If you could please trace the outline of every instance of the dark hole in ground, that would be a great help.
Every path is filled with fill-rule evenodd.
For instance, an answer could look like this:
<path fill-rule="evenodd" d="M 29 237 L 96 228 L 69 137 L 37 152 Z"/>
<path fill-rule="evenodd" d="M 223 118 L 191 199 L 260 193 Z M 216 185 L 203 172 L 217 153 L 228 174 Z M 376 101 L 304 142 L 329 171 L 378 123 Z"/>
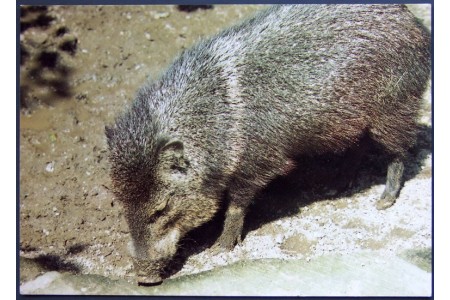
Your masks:
<path fill-rule="evenodd" d="M 74 55 L 77 49 L 77 45 L 78 41 L 75 37 L 74 39 L 68 40 L 63 42 L 59 47 L 60 50 L 67 52 L 72 55 Z"/>
<path fill-rule="evenodd" d="M 34 64 L 30 64 L 30 68 L 26 70 L 20 82 L 20 108 L 31 109 L 39 104 L 46 104 L 51 105 L 57 100 L 69 99 L 73 95 L 73 91 L 70 85 L 69 79 L 73 71 L 71 68 L 64 65 L 60 62 L 58 53 L 50 51 L 44 51 L 37 56 Z M 40 93 L 39 98 L 35 97 L 33 93 L 36 89 L 44 90 L 46 93 Z"/>
<path fill-rule="evenodd" d="M 50 24 L 54 19 L 55 18 L 46 14 L 40 14 L 38 17 L 30 21 L 21 21 L 20 24 L 20 32 L 23 32 L 33 27 L 38 27 L 45 28 L 49 26 Z"/>
<path fill-rule="evenodd" d="M 41 67 L 46 67 L 52 69 L 54 69 L 55 68 L 57 64 L 59 59 L 59 55 L 57 52 L 51 51 L 42 51 L 37 57 L 37 59 Z"/>
<path fill-rule="evenodd" d="M 52 80 L 48 81 L 49 86 L 51 87 L 56 95 L 64 98 L 68 98 L 72 95 L 71 90 L 71 89 L 68 82 L 66 80 L 62 79 L 58 79 L 56 80 Z"/>
<path fill-rule="evenodd" d="M 62 36 L 69 32 L 69 28 L 65 26 L 58 26 L 56 30 L 51 29 L 51 32 L 46 32 L 48 26 L 53 26 L 55 18 L 49 14 L 49 10 L 47 6 L 22 6 L 20 12 L 21 15 L 20 22 L 22 32 L 32 27 L 36 27 L 36 30 L 47 33 L 47 37 L 44 42 L 41 41 L 37 43 L 33 39 L 33 34 L 25 35 L 25 39 L 20 42 L 20 62 L 21 66 L 20 71 L 20 107 L 30 111 L 42 104 L 47 105 L 51 105 L 56 101 L 67 99 L 72 96 L 72 89 L 70 83 L 70 77 L 74 70 L 65 63 L 64 51 L 73 56 L 76 52 L 79 41 L 75 38 L 67 38 L 61 41 L 54 40 L 56 38 Z"/>
<path fill-rule="evenodd" d="M 42 27 L 46 27 L 50 25 L 50 24 L 54 19 L 53 17 L 46 14 L 40 14 L 31 24 L 33 25 L 31 26 Z"/>
<path fill-rule="evenodd" d="M 27 12 L 44 12 L 48 10 L 48 7 L 46 6 L 33 5 L 31 6 L 27 6 L 22 9 L 22 11 Z"/>
<path fill-rule="evenodd" d="M 63 26 L 59 28 L 58 28 L 56 32 L 55 31 L 55 36 L 58 37 L 60 37 L 69 32 L 69 29 L 67 27 Z"/>
<path fill-rule="evenodd" d="M 48 11 L 48 7 L 46 6 L 21 6 L 20 13 L 20 18 L 24 18 L 31 14 L 40 13 L 44 13 Z"/>

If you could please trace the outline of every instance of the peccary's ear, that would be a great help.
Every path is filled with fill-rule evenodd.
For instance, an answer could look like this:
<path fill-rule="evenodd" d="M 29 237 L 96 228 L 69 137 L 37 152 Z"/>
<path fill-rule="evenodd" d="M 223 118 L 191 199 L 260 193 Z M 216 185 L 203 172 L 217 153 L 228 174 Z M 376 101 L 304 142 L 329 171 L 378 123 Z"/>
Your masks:
<path fill-rule="evenodd" d="M 181 159 L 183 159 L 184 153 L 183 149 L 184 150 L 183 142 L 177 139 L 165 139 L 160 142 L 161 143 L 159 149 L 159 156 L 161 161 L 166 164 L 175 164 Z"/>
<path fill-rule="evenodd" d="M 172 151 L 177 152 L 182 155 L 184 148 L 183 142 L 177 139 L 169 139 L 161 148 L 160 153 L 163 153 L 168 151 Z"/>
<path fill-rule="evenodd" d="M 183 142 L 177 139 L 168 139 L 160 149 L 159 156 L 160 154 L 160 161 L 164 169 L 170 172 L 180 173 L 186 173 L 189 166 L 189 162 L 184 155 L 184 147 Z"/>

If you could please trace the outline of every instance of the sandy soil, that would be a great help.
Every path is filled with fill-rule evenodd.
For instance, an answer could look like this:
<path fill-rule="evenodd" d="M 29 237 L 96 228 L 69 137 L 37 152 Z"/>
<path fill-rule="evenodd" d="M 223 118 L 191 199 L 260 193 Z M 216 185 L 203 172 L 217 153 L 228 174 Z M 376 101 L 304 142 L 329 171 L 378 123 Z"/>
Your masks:
<path fill-rule="evenodd" d="M 24 282 L 47 270 L 54 270 L 86 274 L 95 274 L 132 280 L 133 270 L 128 253 L 129 231 L 121 210 L 121 204 L 111 194 L 104 126 L 111 123 L 116 115 L 132 101 L 136 89 L 149 77 L 155 77 L 169 64 L 180 50 L 188 47 L 201 37 L 212 34 L 261 8 L 261 6 L 220 6 L 188 12 L 179 10 L 174 6 L 54 6 L 50 7 L 23 7 L 21 18 L 22 30 L 20 38 L 21 49 L 20 184 L 20 257 L 37 263 L 39 268 L 22 270 L 20 280 Z M 304 167 L 289 177 L 276 181 L 260 195 L 246 221 L 246 235 L 243 245 L 235 248 L 232 252 L 213 255 L 208 248 L 220 232 L 221 216 L 192 233 L 183 243 L 178 257 L 168 275 L 174 277 L 201 271 L 238 260 L 268 257 L 309 259 L 330 252 L 343 254 L 366 249 L 394 255 L 413 249 L 431 249 L 431 97 L 429 91 L 425 97 L 418 144 L 412 151 L 407 167 L 405 186 L 395 206 L 385 211 L 376 211 L 374 204 L 383 187 L 387 159 L 375 150 L 369 152 L 351 188 L 342 193 L 337 192 L 336 175 L 351 180 L 340 165 L 341 156 L 320 156 L 313 162 L 305 158 Z M 413 6 L 414 12 L 429 26 L 429 6 Z"/>

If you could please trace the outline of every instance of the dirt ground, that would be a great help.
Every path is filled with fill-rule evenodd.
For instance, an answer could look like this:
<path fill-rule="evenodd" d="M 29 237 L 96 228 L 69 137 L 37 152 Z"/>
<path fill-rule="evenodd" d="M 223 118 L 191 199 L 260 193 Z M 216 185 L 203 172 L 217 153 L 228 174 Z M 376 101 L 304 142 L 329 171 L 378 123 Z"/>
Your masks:
<path fill-rule="evenodd" d="M 214 6 L 191 11 L 181 10 L 174 6 L 77 6 L 21 7 L 20 62 L 20 253 L 21 261 L 33 261 L 37 268 L 21 268 L 20 281 L 25 282 L 45 271 L 53 270 L 84 274 L 97 274 L 113 278 L 132 280 L 133 270 L 128 252 L 129 232 L 119 203 L 111 193 L 104 127 L 131 102 L 138 87 L 148 78 L 156 77 L 173 59 L 178 52 L 188 47 L 201 37 L 210 35 L 258 10 L 261 6 Z M 343 193 L 337 193 L 333 182 L 340 156 L 322 156 L 312 163 L 305 159 L 305 167 L 288 178 L 273 183 L 261 196 L 263 205 L 256 205 L 248 217 L 244 245 L 227 254 L 214 255 L 206 250 L 220 231 L 220 217 L 193 233 L 185 242 L 180 262 L 169 275 L 174 277 L 196 272 L 233 261 L 263 257 L 300 257 L 306 259 L 334 250 L 342 254 L 351 249 L 367 249 L 399 254 L 409 249 L 431 249 L 431 99 L 428 93 L 425 97 L 420 135 L 407 166 L 406 182 L 398 203 L 391 210 L 380 212 L 373 208 L 376 196 L 382 191 L 387 159 L 375 150 L 370 152 L 352 188 Z M 429 6 L 413 6 L 414 12 L 430 27 Z M 304 228 L 292 231 L 292 226 Z"/>

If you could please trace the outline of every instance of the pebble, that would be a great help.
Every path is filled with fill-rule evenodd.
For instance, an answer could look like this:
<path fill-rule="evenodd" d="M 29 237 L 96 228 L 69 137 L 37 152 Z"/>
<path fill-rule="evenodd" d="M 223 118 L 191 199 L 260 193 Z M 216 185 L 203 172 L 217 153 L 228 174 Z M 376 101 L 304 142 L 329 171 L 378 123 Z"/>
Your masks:
<path fill-rule="evenodd" d="M 55 162 L 54 161 L 47 163 L 47 164 L 45 168 L 46 171 L 50 173 L 54 172 L 54 170 Z"/>
<path fill-rule="evenodd" d="M 153 15 L 154 19 L 158 19 L 165 18 L 169 17 L 170 13 L 168 12 L 155 12 Z"/>

